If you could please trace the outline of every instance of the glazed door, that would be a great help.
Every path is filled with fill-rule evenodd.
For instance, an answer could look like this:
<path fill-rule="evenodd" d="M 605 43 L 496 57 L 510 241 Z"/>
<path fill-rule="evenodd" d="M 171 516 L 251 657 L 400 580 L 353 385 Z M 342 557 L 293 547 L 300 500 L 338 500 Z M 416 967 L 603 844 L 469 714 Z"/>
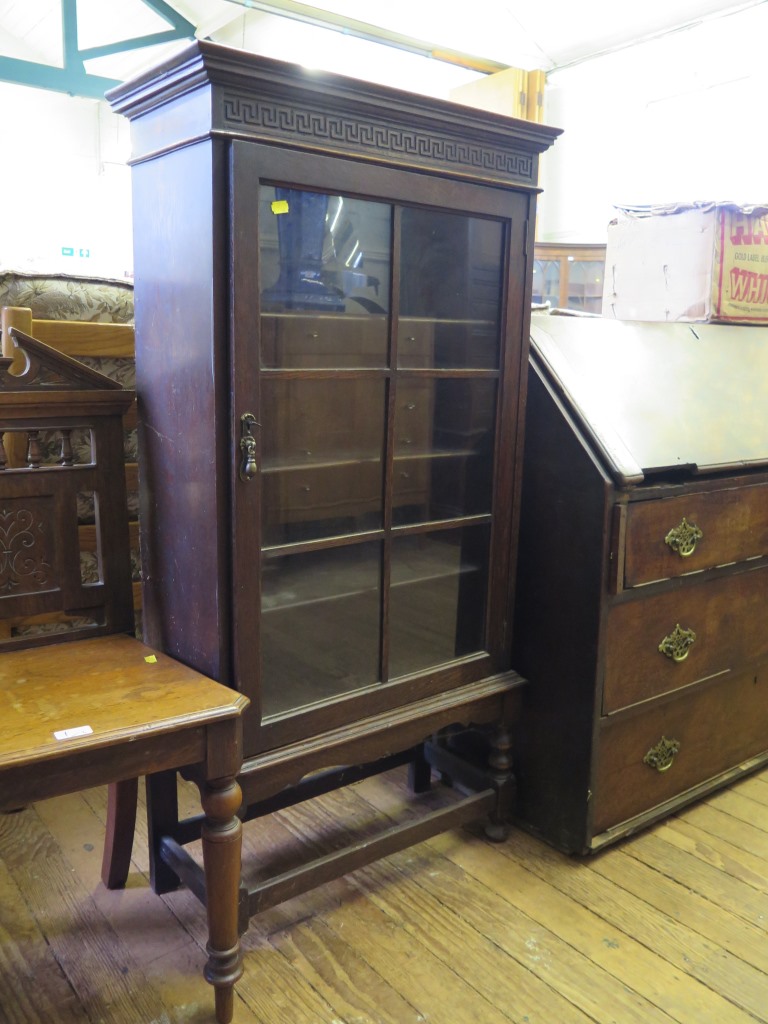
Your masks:
<path fill-rule="evenodd" d="M 233 409 L 236 473 L 233 477 L 236 674 L 254 702 L 251 725 L 254 750 L 291 740 L 453 687 L 508 667 L 507 621 L 519 400 L 525 260 L 522 256 L 527 197 L 375 167 L 362 172 L 341 160 L 280 154 L 253 144 L 233 145 L 234 216 Z"/>

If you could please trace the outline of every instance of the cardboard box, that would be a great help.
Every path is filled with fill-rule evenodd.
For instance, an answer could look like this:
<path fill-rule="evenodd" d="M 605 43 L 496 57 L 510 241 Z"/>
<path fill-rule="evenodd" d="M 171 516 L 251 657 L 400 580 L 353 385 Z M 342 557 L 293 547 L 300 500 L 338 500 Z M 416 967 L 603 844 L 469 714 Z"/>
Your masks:
<path fill-rule="evenodd" d="M 626 320 L 768 324 L 768 206 L 750 206 L 710 202 L 658 207 L 624 207 L 608 227 L 602 316 Z"/>

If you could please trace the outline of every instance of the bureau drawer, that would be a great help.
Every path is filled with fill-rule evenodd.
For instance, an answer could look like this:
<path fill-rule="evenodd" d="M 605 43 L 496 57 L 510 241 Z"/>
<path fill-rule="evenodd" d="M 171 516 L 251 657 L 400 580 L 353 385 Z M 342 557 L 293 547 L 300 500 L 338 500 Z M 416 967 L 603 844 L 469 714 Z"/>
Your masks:
<path fill-rule="evenodd" d="M 631 587 L 657 580 L 676 577 L 690 572 L 741 561 L 768 553 L 768 483 L 695 493 L 656 500 L 632 503 L 628 506 L 625 541 L 624 586 Z M 689 554 L 681 554 L 692 546 Z"/>
<path fill-rule="evenodd" d="M 768 657 L 768 566 L 710 580 L 704 580 L 644 599 L 626 602 L 609 609 L 606 626 L 603 696 L 603 712 L 609 714 L 627 706 L 682 687 L 720 672 L 739 668 Z M 663 643 L 667 653 L 658 650 Z"/>
<path fill-rule="evenodd" d="M 735 673 L 664 703 L 652 705 L 642 714 L 604 721 L 600 728 L 593 789 L 593 832 L 598 833 L 658 805 L 768 749 L 768 668 L 762 666 L 760 670 Z M 643 760 L 664 738 L 680 746 L 668 769 L 660 771 Z"/>

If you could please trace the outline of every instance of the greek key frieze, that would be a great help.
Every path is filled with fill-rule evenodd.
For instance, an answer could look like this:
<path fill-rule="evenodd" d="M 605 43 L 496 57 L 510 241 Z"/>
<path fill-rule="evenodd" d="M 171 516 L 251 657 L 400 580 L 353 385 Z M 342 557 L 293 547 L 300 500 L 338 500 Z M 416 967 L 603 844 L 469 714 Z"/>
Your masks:
<path fill-rule="evenodd" d="M 307 111 L 230 93 L 225 95 L 223 103 L 224 119 L 227 127 L 252 129 L 284 138 L 297 138 L 328 143 L 343 148 L 348 147 L 385 153 L 394 158 L 417 158 L 431 163 L 494 174 L 505 179 L 531 181 L 533 176 L 533 160 L 530 154 L 511 151 L 507 148 L 488 146 L 443 137 L 426 132 L 314 111 Z"/>

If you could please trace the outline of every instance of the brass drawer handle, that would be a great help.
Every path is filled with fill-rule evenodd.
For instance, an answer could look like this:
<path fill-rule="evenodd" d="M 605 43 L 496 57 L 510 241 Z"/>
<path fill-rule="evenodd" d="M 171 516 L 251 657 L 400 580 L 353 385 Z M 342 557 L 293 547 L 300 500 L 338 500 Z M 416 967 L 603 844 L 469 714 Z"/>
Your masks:
<path fill-rule="evenodd" d="M 686 659 L 696 638 L 696 632 L 691 629 L 683 629 L 678 622 L 672 633 L 664 637 L 658 648 L 659 652 L 676 662 L 681 662 Z"/>
<path fill-rule="evenodd" d="M 661 773 L 666 771 L 671 767 L 675 757 L 678 753 L 680 749 L 680 743 L 676 740 L 670 740 L 663 736 L 661 740 L 647 752 L 643 759 L 643 763 Z"/>
<path fill-rule="evenodd" d="M 702 539 L 704 533 L 696 524 L 689 523 L 684 516 L 680 524 L 668 532 L 665 538 L 665 543 L 683 558 L 688 557 L 693 554 L 698 540 Z"/>

